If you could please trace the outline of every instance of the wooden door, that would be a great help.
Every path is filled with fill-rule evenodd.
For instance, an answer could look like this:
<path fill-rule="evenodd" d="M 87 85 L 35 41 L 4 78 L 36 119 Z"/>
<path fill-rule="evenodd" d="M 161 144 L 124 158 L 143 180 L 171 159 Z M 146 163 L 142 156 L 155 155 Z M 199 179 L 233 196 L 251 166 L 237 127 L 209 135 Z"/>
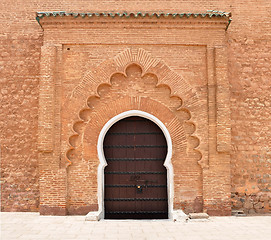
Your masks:
<path fill-rule="evenodd" d="M 167 152 L 167 145 L 165 137 L 161 130 L 156 124 L 149 120 L 141 117 L 129 117 L 115 123 L 109 130 L 106 135 L 104 141 L 104 152 L 108 165 L 104 170 L 105 176 L 105 193 L 104 197 L 105 211 L 105 218 L 110 219 L 164 219 L 168 218 L 167 176 L 167 172 L 163 164 L 165 160 Z"/>

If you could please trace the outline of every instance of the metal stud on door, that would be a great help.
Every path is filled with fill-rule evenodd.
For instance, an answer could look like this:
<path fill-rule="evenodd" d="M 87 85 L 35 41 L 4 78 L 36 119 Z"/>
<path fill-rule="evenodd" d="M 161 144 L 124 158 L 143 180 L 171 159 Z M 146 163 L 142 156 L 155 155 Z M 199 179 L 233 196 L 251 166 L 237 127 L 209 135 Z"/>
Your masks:
<path fill-rule="evenodd" d="M 105 169 L 105 196 L 104 200 L 105 206 L 105 218 L 110 219 L 161 219 L 168 218 L 167 176 L 167 172 L 163 164 L 165 160 L 167 152 L 167 147 L 166 140 L 161 130 L 156 124 L 149 120 L 141 117 L 130 117 L 119 121 L 112 126 L 107 133 L 104 140 L 104 152 L 108 165 Z"/>

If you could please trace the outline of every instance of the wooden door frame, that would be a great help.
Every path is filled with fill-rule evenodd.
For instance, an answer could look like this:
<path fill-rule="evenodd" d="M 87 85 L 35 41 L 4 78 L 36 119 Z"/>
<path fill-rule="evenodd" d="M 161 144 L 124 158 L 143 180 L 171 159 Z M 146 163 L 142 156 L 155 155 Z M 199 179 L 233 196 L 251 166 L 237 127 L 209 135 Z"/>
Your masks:
<path fill-rule="evenodd" d="M 163 165 L 167 168 L 167 181 L 168 203 L 168 218 L 172 220 L 173 214 L 173 201 L 174 195 L 173 172 L 173 167 L 171 162 L 172 154 L 172 141 L 169 132 L 164 124 L 156 117 L 146 112 L 138 110 L 130 110 L 117 115 L 109 120 L 104 126 L 101 131 L 99 135 L 98 142 L 97 146 L 98 156 L 100 163 L 98 167 L 98 203 L 99 209 L 97 213 L 96 218 L 100 219 L 104 219 L 104 169 L 107 165 L 107 163 L 104 155 L 103 146 L 104 138 L 107 132 L 111 127 L 115 123 L 120 120 L 128 117 L 135 116 L 143 117 L 150 120 L 156 124 L 162 131 L 166 139 L 167 144 L 168 148 L 166 157 L 165 161 Z"/>

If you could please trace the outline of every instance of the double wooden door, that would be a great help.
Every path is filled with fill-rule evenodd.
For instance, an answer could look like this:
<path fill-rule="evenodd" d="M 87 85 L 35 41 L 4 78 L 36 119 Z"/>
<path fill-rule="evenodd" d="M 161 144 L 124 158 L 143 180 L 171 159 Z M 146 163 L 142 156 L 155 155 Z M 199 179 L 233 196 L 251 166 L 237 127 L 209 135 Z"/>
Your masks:
<path fill-rule="evenodd" d="M 149 120 L 141 117 L 129 117 L 119 121 L 112 126 L 107 133 L 104 140 L 104 152 L 106 160 L 108 164 L 104 171 L 105 175 L 105 192 L 104 196 L 105 216 L 106 219 L 164 219 L 168 218 L 167 176 L 167 172 L 163 164 L 165 160 L 167 152 L 167 145 L 166 140 L 162 131 L 156 124 Z"/>

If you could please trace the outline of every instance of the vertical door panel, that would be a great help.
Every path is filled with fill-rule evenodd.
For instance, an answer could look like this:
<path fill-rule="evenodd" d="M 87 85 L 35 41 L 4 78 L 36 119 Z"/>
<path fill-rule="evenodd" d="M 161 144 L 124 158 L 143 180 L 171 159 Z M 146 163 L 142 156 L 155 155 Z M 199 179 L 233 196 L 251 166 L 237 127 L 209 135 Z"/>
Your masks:
<path fill-rule="evenodd" d="M 167 147 L 166 140 L 160 128 L 151 121 L 140 117 L 130 117 L 119 121 L 112 126 L 107 133 L 104 140 L 104 152 L 108 165 L 105 169 L 105 218 L 112 219 L 159 219 L 168 218 L 167 177 L 167 172 L 163 164 L 165 160 L 167 152 Z"/>

